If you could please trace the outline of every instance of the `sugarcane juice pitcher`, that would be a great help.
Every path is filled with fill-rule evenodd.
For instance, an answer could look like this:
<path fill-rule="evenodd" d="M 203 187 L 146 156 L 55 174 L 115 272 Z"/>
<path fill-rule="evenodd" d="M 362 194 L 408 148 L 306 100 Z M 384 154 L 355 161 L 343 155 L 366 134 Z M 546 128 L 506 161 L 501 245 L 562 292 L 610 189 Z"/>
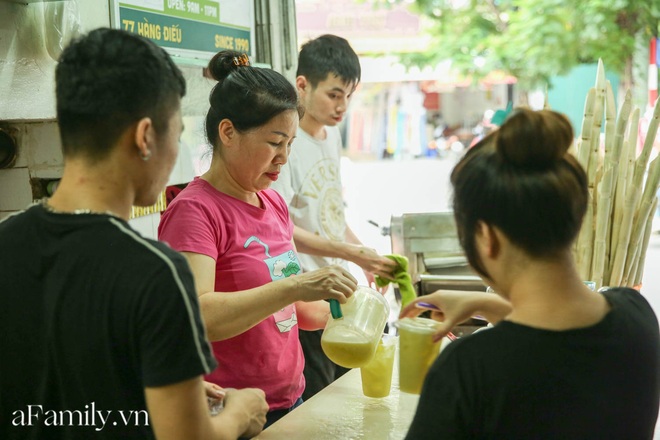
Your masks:
<path fill-rule="evenodd" d="M 328 358 L 337 364 L 349 368 L 358 368 L 370 362 L 374 356 L 390 312 L 389 304 L 380 293 L 366 286 L 359 286 L 346 303 L 341 305 L 342 317 L 336 318 L 330 317 L 321 338 L 321 346 Z"/>

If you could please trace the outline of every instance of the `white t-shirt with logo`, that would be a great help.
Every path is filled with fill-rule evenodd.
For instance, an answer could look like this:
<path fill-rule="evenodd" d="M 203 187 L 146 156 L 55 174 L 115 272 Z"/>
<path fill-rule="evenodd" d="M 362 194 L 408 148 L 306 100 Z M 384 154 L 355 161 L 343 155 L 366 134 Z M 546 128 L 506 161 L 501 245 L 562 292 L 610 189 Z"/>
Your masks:
<path fill-rule="evenodd" d="M 328 239 L 345 242 L 346 226 L 340 168 L 342 142 L 338 127 L 325 127 L 327 136 L 324 140 L 318 140 L 312 137 L 302 129 L 298 127 L 297 136 L 293 143 L 287 164 L 282 167 L 278 180 L 271 187 L 279 192 L 288 204 L 290 215 L 295 225 Z M 299 253 L 298 255 L 304 271 L 309 271 L 332 264 L 339 264 L 347 268 L 347 262 L 341 259 L 317 256 Z"/>

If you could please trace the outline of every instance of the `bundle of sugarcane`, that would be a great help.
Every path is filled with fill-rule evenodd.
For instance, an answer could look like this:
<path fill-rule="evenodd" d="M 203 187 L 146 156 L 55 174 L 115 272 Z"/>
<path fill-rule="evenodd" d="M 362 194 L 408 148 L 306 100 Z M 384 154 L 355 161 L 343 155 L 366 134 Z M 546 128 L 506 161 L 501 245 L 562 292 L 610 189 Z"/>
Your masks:
<path fill-rule="evenodd" d="M 611 84 L 606 80 L 603 64 L 599 61 L 595 86 L 589 90 L 585 103 L 581 134 L 577 140 L 576 153 L 579 162 L 587 172 L 590 198 L 583 224 L 574 249 L 574 253 L 579 272 L 583 279 L 594 281 L 597 288 L 604 286 L 636 286 L 641 284 L 645 257 L 651 231 L 651 224 L 657 202 L 656 194 L 660 184 L 660 155 L 648 165 L 660 118 L 660 99 L 656 103 L 641 153 L 636 157 L 640 112 L 638 108 L 632 109 L 631 95 L 628 91 L 617 115 Z M 604 149 L 601 142 L 601 131 L 603 120 L 605 120 L 604 137 Z"/>

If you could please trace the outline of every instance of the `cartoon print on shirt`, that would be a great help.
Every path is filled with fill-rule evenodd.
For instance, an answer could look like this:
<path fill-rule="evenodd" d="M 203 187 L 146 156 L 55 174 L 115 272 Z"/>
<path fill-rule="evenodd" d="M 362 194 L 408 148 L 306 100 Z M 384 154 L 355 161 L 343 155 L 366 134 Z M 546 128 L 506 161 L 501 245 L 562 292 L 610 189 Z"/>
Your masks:
<path fill-rule="evenodd" d="M 274 262 L 273 267 L 273 271 L 272 273 L 276 276 L 280 276 L 283 274 L 283 270 L 286 266 L 286 263 L 282 260 L 278 260 Z"/>
<path fill-rule="evenodd" d="M 334 240 L 341 240 L 341 232 L 343 232 L 343 201 L 341 193 L 337 188 L 328 188 L 322 198 L 320 213 L 320 223 L 327 236 Z"/>
<path fill-rule="evenodd" d="M 297 317 L 294 305 L 290 305 L 273 314 L 274 319 L 279 331 L 283 333 L 289 332 L 297 323 Z"/>
<path fill-rule="evenodd" d="M 286 277 L 297 274 L 300 268 L 299 264 L 290 261 L 287 265 L 283 260 L 277 260 L 273 265 L 273 269 L 272 274 L 278 277 Z"/>
<path fill-rule="evenodd" d="M 269 246 L 256 236 L 251 236 L 245 241 L 244 248 L 255 242 L 263 246 L 266 258 L 262 261 L 267 265 L 272 280 L 278 280 L 301 273 L 301 267 L 296 254 L 291 250 L 277 256 L 272 257 L 269 252 Z M 273 314 L 278 330 L 282 333 L 289 332 L 297 323 L 297 317 L 295 311 L 295 306 L 292 304 Z"/>
<path fill-rule="evenodd" d="M 339 177 L 340 171 L 339 166 L 330 158 L 323 158 L 310 167 L 309 173 L 304 177 L 299 190 L 293 198 L 292 205 L 297 208 L 302 207 L 308 203 L 306 199 L 318 201 L 320 207 L 318 211 L 318 223 L 322 229 L 321 234 L 332 240 L 341 240 L 345 238 L 344 204 Z"/>

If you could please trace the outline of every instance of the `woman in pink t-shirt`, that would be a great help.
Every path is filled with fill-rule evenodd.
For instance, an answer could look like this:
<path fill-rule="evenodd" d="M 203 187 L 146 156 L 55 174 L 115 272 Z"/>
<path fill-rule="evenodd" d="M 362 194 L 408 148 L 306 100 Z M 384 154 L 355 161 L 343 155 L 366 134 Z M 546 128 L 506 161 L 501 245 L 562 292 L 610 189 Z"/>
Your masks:
<path fill-rule="evenodd" d="M 264 390 L 270 409 L 267 426 L 299 404 L 305 384 L 303 375 L 304 359 L 298 337 L 298 327 L 308 330 L 324 328 L 330 310 L 324 299 L 336 299 L 343 303 L 357 287 L 356 280 L 344 268 L 333 266 L 302 274 L 292 238 L 293 228 L 286 204 L 279 194 L 268 187 L 278 178 L 281 167 L 286 163 L 290 147 L 297 130 L 301 110 L 295 88 L 281 75 L 273 70 L 249 66 L 247 56 L 231 51 L 222 51 L 209 62 L 208 71 L 218 82 L 210 94 L 210 107 L 206 119 L 206 133 L 214 154 L 209 171 L 193 181 L 176 197 L 163 214 L 159 228 L 159 238 L 186 256 L 194 274 L 202 312 L 219 367 L 206 378 L 220 386 L 234 388 L 257 387 Z"/>

